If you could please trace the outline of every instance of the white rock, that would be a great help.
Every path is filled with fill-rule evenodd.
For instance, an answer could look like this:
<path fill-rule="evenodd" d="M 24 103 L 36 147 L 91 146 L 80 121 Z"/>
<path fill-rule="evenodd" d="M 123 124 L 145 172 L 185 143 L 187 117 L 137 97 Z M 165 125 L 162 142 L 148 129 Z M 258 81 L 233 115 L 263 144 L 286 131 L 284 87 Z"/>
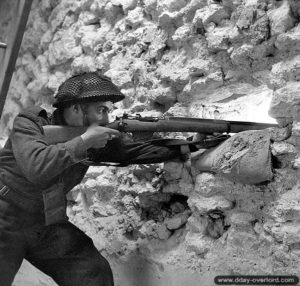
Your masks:
<path fill-rule="evenodd" d="M 216 177 L 213 173 L 202 172 L 196 176 L 195 186 L 194 188 L 194 192 L 198 193 L 206 197 L 219 193 L 227 192 L 225 191 L 234 183 L 228 182 L 224 179 L 220 177 Z M 226 188 L 224 188 L 224 185 L 226 185 Z"/>
<path fill-rule="evenodd" d="M 171 231 L 169 230 L 168 229 L 165 224 L 161 223 L 157 223 L 154 227 L 154 230 L 157 234 L 159 239 L 164 240 L 168 239 L 171 235 Z"/>
<path fill-rule="evenodd" d="M 110 77 L 113 82 L 121 89 L 123 88 L 127 88 L 131 87 L 132 83 L 132 79 L 129 71 L 123 70 L 109 69 L 104 75 Z"/>
<path fill-rule="evenodd" d="M 130 10 L 134 9 L 137 6 L 138 0 L 113 0 L 111 1 L 113 5 L 117 5 L 115 6 L 121 5 L 125 13 L 126 13 Z"/>
<path fill-rule="evenodd" d="M 296 154 L 297 152 L 297 150 L 295 146 L 289 143 L 285 142 L 274 142 L 272 145 L 272 154 L 275 156 L 287 154 L 291 153 L 292 154 Z"/>
<path fill-rule="evenodd" d="M 206 34 L 206 38 L 208 42 L 208 47 L 211 52 L 216 52 L 220 51 L 225 50 L 227 51 L 228 47 L 228 42 L 229 34 L 232 28 L 232 27 L 217 27 L 213 29 L 211 30 L 213 31 L 208 31 Z"/>
<path fill-rule="evenodd" d="M 158 11 L 157 10 L 157 0 L 144 0 L 144 8 L 147 13 L 154 14 L 154 12 Z"/>
<path fill-rule="evenodd" d="M 224 7 L 218 4 L 212 4 L 208 6 L 197 10 L 194 17 L 193 22 L 194 23 L 198 23 L 199 21 L 203 23 L 204 27 L 207 27 L 208 24 L 212 22 L 218 25 L 225 19 L 228 19 L 230 16 L 226 10 L 225 11 Z"/>
<path fill-rule="evenodd" d="M 196 216 L 192 215 L 188 218 L 187 225 L 187 229 L 194 233 L 202 233 L 204 234 L 206 230 L 208 222 L 207 218 L 205 216 L 201 216 L 197 215 Z"/>
<path fill-rule="evenodd" d="M 4 145 L 7 139 L 8 138 L 2 137 L 0 137 L 0 147 L 2 148 Z"/>
<path fill-rule="evenodd" d="M 99 20 L 99 19 L 97 15 L 96 14 L 89 11 L 82 11 L 79 16 L 78 21 L 82 22 L 83 25 L 87 25 L 94 24 L 100 21 Z"/>
<path fill-rule="evenodd" d="M 107 2 L 107 4 L 105 6 L 103 15 L 109 23 L 114 24 L 118 18 L 122 16 L 122 7 L 117 6 L 112 4 L 111 2 Z M 99 6 L 100 10 L 101 10 L 101 5 L 100 8 Z"/>
<path fill-rule="evenodd" d="M 176 42 L 184 42 L 188 40 L 191 36 L 192 30 L 191 24 L 185 24 L 177 29 L 172 37 L 172 40 Z"/>
<path fill-rule="evenodd" d="M 295 121 L 296 120 L 300 120 L 300 108 L 298 104 L 299 100 L 300 100 L 300 96 L 299 92 L 300 84 L 299 82 L 288 82 L 285 86 L 275 91 L 274 95 L 272 99 L 271 106 L 269 111 L 269 115 L 275 118 L 280 117 L 293 117 Z"/>
<path fill-rule="evenodd" d="M 43 35 L 40 42 L 40 47 L 44 49 L 47 49 L 53 37 L 53 34 L 51 30 L 47 30 Z"/>
<path fill-rule="evenodd" d="M 296 157 L 292 162 L 292 165 L 294 169 L 299 169 L 300 167 L 300 157 Z"/>
<path fill-rule="evenodd" d="M 190 233 L 189 232 L 186 236 L 185 241 L 185 245 L 187 246 L 187 250 L 190 252 L 194 252 L 198 255 L 205 255 L 213 246 L 212 240 L 209 238 L 202 235 Z"/>
<path fill-rule="evenodd" d="M 283 1 L 282 5 L 276 9 L 269 11 L 268 12 L 268 16 L 270 20 L 271 31 L 271 35 L 281 34 L 284 33 L 289 30 L 294 26 L 296 20 L 293 18 L 291 10 L 290 5 L 288 1 Z"/>
<path fill-rule="evenodd" d="M 144 21 L 143 13 L 143 9 L 141 7 L 137 7 L 133 10 L 130 10 L 128 13 L 128 17 L 126 19 L 127 24 L 131 25 L 133 27 L 131 28 L 135 28 L 139 25 Z"/>
<path fill-rule="evenodd" d="M 228 217 L 228 221 L 230 225 L 235 226 L 248 226 L 253 222 L 255 218 L 253 215 L 253 214 L 245 212 L 232 212 Z"/>
<path fill-rule="evenodd" d="M 234 64 L 240 66 L 245 66 L 245 69 L 249 64 L 249 58 L 252 54 L 254 49 L 253 45 L 245 44 L 237 48 L 232 52 L 230 57 L 233 63 Z"/>
<path fill-rule="evenodd" d="M 81 57 L 76 57 L 73 61 L 71 65 L 71 70 L 73 74 L 79 74 L 79 73 L 95 71 L 97 70 L 96 66 L 96 62 L 94 58 L 90 56 L 79 56 Z"/>
<path fill-rule="evenodd" d="M 49 77 L 48 83 L 47 87 L 53 91 L 57 91 L 56 90 L 59 86 L 61 84 L 67 79 L 66 76 L 67 75 L 61 72 L 57 71 L 56 70 L 55 74 L 51 74 Z"/>
<path fill-rule="evenodd" d="M 276 89 L 277 89 L 284 86 L 288 81 L 297 81 L 300 77 L 300 56 L 296 55 L 286 59 L 273 65 L 272 68 L 270 77 L 269 81 L 270 81 L 271 88 Z"/>
<path fill-rule="evenodd" d="M 164 11 L 173 12 L 178 11 L 187 5 L 187 1 L 185 0 L 162 0 L 158 2 L 158 6 L 157 8 L 162 11 Z"/>
<path fill-rule="evenodd" d="M 76 35 L 76 38 L 81 41 L 80 42 L 83 49 L 85 51 L 88 53 L 90 53 L 94 48 L 97 45 L 99 37 L 98 35 L 98 31 L 95 25 L 89 25 L 87 26 L 81 26 Z"/>
<path fill-rule="evenodd" d="M 292 135 L 296 136 L 300 136 L 300 122 L 293 122 L 292 129 Z"/>
<path fill-rule="evenodd" d="M 97 180 L 92 179 L 88 179 L 85 183 L 85 187 L 89 189 L 93 189 L 97 187 Z"/>
<path fill-rule="evenodd" d="M 295 52 L 299 51 L 300 37 L 300 25 L 299 25 L 287 32 L 279 35 L 277 37 L 275 43 L 276 48 L 280 50 L 281 51 L 295 51 Z"/>
<path fill-rule="evenodd" d="M 53 66 L 58 65 L 63 63 L 82 54 L 82 49 L 81 47 L 77 45 L 76 40 L 74 36 L 74 31 L 68 30 L 64 31 L 60 31 L 56 33 L 52 41 L 49 46 L 49 51 L 48 60 L 50 65 Z"/>
<path fill-rule="evenodd" d="M 297 184 L 291 188 L 293 189 L 287 191 L 287 192 L 280 195 L 274 203 L 270 206 L 268 210 L 268 214 L 277 222 L 284 222 L 297 220 L 298 221 L 300 213 L 300 200 L 299 183 L 295 183 Z"/>
<path fill-rule="evenodd" d="M 300 243 L 300 224 L 298 223 L 287 223 L 276 229 L 274 227 L 272 230 L 279 241 L 281 238 L 285 244 L 290 245 L 298 243 Z"/>
<path fill-rule="evenodd" d="M 191 209 L 196 212 L 200 214 L 204 214 L 211 210 L 222 210 L 222 211 L 231 209 L 233 205 L 232 202 L 231 202 L 222 196 L 218 195 L 215 195 L 210 197 L 206 197 L 199 195 L 195 196 L 191 196 L 188 200 L 188 203 Z"/>

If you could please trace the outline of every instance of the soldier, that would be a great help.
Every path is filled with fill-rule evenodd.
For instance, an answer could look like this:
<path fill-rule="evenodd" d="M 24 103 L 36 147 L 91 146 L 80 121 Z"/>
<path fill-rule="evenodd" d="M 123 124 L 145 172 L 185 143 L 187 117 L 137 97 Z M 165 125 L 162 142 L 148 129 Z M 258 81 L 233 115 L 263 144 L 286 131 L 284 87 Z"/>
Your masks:
<path fill-rule="evenodd" d="M 95 162 L 106 160 L 119 162 L 123 165 L 131 163 L 147 163 L 160 162 L 180 157 L 183 152 L 179 146 L 160 147 L 145 143 L 135 143 L 127 144 L 123 142 L 118 131 L 103 127 L 108 121 L 108 113 L 113 103 L 123 100 L 124 96 L 110 80 L 97 72 L 91 72 L 72 77 L 67 80 L 59 87 L 54 105 L 56 109 L 51 117 L 40 107 L 34 106 L 20 113 L 15 119 L 12 131 L 4 147 L 0 152 L 0 280 L 2 286 L 11 285 L 24 257 L 36 267 L 54 279 L 58 285 L 68 286 L 85 285 L 110 286 L 114 285 L 112 272 L 109 263 L 96 249 L 91 239 L 83 232 L 69 222 L 66 213 L 66 194 L 75 186 L 80 183 L 88 169 L 84 162 L 87 158 Z M 43 134 L 43 126 L 50 124 L 77 126 L 89 126 L 85 133 L 64 143 L 49 145 Z"/>

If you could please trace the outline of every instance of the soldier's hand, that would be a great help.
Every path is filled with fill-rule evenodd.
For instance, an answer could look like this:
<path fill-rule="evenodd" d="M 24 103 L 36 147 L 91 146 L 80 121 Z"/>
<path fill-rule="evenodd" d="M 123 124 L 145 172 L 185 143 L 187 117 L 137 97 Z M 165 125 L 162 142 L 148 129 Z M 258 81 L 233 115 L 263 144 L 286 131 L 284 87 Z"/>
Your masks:
<path fill-rule="evenodd" d="M 87 148 L 101 148 L 105 147 L 108 141 L 116 137 L 118 137 L 122 134 L 117 130 L 116 130 L 96 125 L 92 125 L 86 130 L 87 131 L 80 136 L 83 140 Z"/>

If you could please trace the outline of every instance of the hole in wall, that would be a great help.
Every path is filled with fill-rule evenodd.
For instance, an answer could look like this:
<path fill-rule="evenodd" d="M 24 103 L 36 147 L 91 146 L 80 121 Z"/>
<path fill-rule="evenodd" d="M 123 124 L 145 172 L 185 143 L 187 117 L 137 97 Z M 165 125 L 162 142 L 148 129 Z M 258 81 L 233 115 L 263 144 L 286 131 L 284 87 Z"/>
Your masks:
<path fill-rule="evenodd" d="M 168 201 L 158 202 L 154 202 L 152 206 L 146 208 L 142 208 L 141 219 L 144 220 L 153 220 L 156 222 L 160 222 L 164 221 L 165 218 L 169 218 L 179 213 L 181 213 L 185 211 L 190 209 L 187 202 L 188 198 L 187 196 L 179 194 L 172 194 L 169 199 Z"/>
<path fill-rule="evenodd" d="M 207 225 L 206 229 L 205 234 L 213 238 L 217 239 L 221 237 L 224 233 L 225 232 L 229 229 L 230 225 L 225 222 L 225 215 L 223 211 L 216 209 L 214 210 L 208 211 L 206 215 L 207 217 Z"/>

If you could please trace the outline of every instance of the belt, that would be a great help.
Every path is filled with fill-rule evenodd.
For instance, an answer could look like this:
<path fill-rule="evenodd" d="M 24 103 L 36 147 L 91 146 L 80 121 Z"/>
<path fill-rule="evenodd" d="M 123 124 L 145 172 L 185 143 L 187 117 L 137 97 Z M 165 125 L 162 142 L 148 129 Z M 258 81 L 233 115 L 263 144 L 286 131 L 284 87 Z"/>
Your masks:
<path fill-rule="evenodd" d="M 42 213 L 44 208 L 43 201 L 32 199 L 27 198 L 11 189 L 0 181 L 0 199 L 2 199 L 8 202 L 26 212 L 33 213 Z"/>

